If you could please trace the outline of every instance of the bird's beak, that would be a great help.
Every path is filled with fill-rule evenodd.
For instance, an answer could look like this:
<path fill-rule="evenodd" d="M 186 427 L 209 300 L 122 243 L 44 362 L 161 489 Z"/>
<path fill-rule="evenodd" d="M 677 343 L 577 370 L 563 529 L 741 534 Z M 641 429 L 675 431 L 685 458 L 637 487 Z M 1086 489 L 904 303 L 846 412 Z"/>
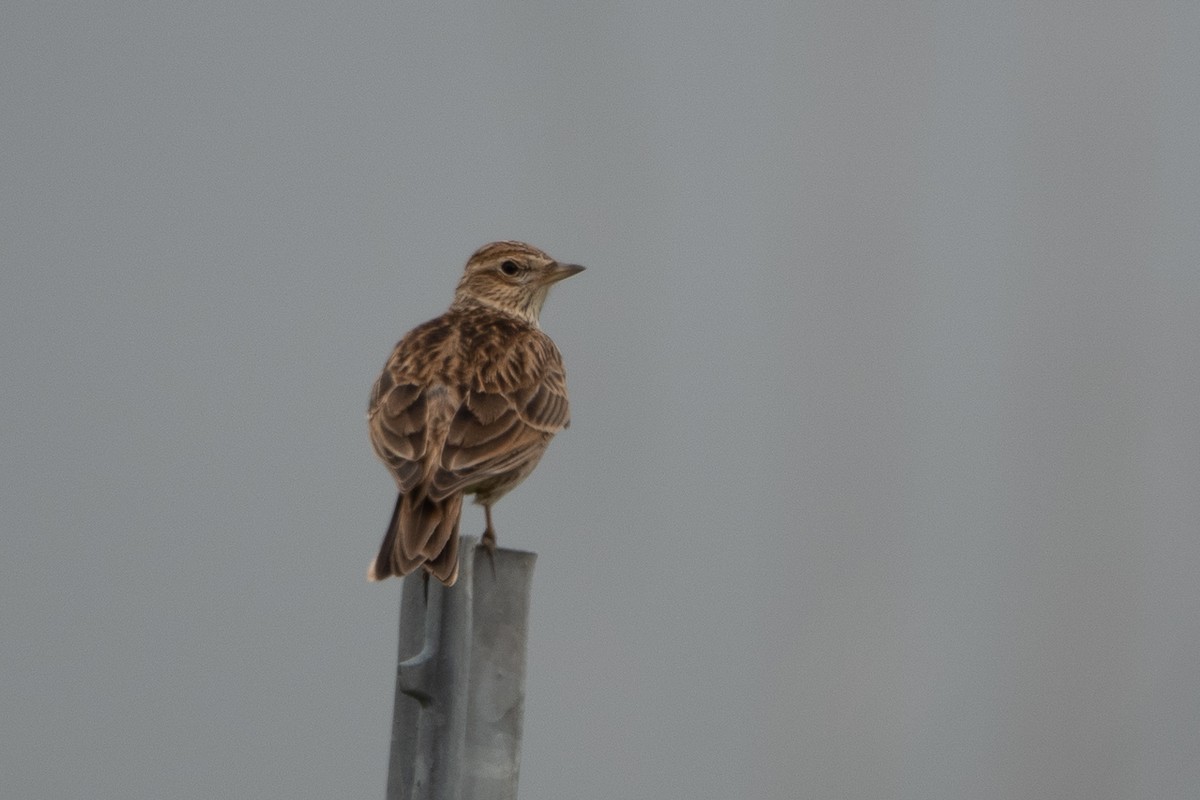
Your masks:
<path fill-rule="evenodd" d="M 556 264 L 550 267 L 542 281 L 543 285 L 550 285 L 584 271 L 585 267 L 579 265 L 569 264 Z"/>

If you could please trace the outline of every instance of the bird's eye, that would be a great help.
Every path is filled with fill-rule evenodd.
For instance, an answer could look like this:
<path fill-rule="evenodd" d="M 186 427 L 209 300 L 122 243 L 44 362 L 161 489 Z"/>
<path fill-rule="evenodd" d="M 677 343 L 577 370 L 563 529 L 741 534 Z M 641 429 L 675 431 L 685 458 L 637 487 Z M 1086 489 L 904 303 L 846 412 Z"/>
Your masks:
<path fill-rule="evenodd" d="M 511 276 L 515 275 L 519 272 L 519 267 L 513 260 L 505 260 L 500 266 L 501 271 L 506 275 Z"/>

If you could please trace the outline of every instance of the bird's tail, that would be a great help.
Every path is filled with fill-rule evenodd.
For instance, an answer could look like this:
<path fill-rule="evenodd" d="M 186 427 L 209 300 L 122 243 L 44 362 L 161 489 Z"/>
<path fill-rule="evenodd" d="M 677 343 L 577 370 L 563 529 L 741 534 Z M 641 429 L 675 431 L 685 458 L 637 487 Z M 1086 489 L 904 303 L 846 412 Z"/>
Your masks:
<path fill-rule="evenodd" d="M 463 495 L 457 493 L 436 502 L 417 490 L 398 496 L 394 511 L 378 555 L 368 571 L 368 580 L 377 581 L 392 576 L 404 576 L 420 566 L 448 586 L 453 585 L 458 575 L 458 533 Z"/>

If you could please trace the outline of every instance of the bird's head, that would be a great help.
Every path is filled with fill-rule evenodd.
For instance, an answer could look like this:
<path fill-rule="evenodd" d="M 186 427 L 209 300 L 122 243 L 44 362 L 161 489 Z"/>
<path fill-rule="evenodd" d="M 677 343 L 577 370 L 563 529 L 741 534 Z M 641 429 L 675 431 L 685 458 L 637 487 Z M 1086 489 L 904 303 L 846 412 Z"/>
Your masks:
<path fill-rule="evenodd" d="M 483 305 L 521 318 L 537 326 L 539 314 L 552 284 L 583 271 L 584 267 L 571 264 L 561 264 L 542 251 L 525 243 L 513 241 L 501 241 L 485 245 L 474 253 L 468 261 L 455 293 L 455 306 Z"/>

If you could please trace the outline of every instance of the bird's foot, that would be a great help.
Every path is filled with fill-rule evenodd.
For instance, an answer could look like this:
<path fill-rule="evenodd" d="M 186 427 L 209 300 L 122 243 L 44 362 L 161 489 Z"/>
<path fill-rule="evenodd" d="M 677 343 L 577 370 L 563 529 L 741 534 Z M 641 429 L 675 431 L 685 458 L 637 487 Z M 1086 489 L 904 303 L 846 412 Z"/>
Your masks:
<path fill-rule="evenodd" d="M 480 540 L 479 547 L 483 548 L 487 554 L 493 577 L 496 578 L 495 559 L 495 553 L 497 546 L 497 539 L 494 530 L 489 525 L 483 534 Z"/>

